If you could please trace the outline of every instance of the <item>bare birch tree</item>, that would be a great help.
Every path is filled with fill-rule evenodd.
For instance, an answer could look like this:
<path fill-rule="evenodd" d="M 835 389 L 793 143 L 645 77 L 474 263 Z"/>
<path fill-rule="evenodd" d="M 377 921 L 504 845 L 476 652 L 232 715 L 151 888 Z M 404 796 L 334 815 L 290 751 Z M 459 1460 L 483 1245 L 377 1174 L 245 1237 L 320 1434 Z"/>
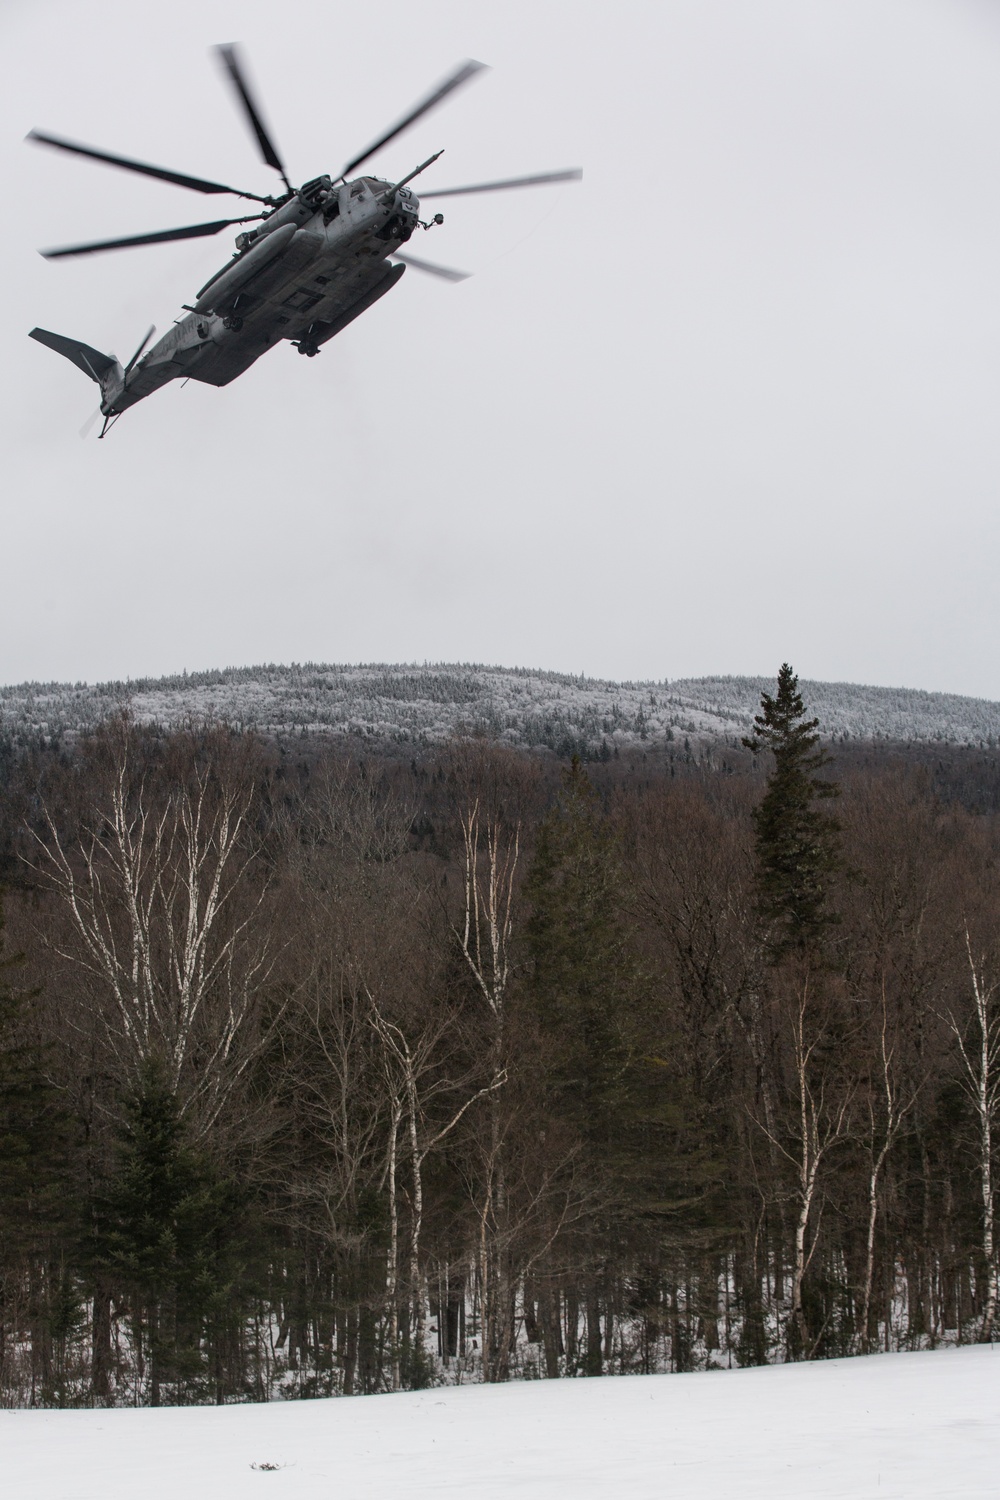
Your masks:
<path fill-rule="evenodd" d="M 490 1105 L 485 1133 L 479 1136 L 481 1152 L 479 1176 L 477 1282 L 485 1367 L 497 1340 L 498 1308 L 507 1302 L 502 1285 L 501 1223 L 506 1207 L 504 1132 L 500 1119 L 499 1091 L 506 1078 L 503 1063 L 505 1008 L 512 972 L 513 901 L 520 848 L 520 825 L 506 835 L 496 814 L 481 819 L 478 798 L 460 815 L 463 840 L 464 902 L 459 925 L 454 930 L 477 990 L 490 1014 L 493 1029 L 488 1051 L 492 1073 Z"/>
<path fill-rule="evenodd" d="M 967 922 L 964 927 L 964 945 L 968 962 L 972 1005 L 970 1017 L 950 1008 L 943 1016 L 955 1039 L 961 1064 L 961 1083 L 974 1112 L 977 1136 L 981 1218 L 981 1250 L 986 1276 L 986 1289 L 979 1338 L 981 1342 L 991 1342 L 997 1313 L 998 1279 L 995 1238 L 995 1197 L 993 1167 L 993 1138 L 1000 1098 L 1000 1005 L 998 1001 L 999 984 L 995 972 L 989 972 L 987 957 L 975 957 Z"/>
<path fill-rule="evenodd" d="M 477 989 L 494 1017 L 498 1032 L 502 1032 L 505 1002 L 512 972 L 511 943 L 513 928 L 512 909 L 520 842 L 520 829 L 518 824 L 508 836 L 504 834 L 498 819 L 488 817 L 482 821 L 478 800 L 461 815 L 464 871 L 464 907 L 455 932 Z"/>
<path fill-rule="evenodd" d="M 837 1040 L 832 1033 L 829 999 L 821 993 L 821 982 L 804 967 L 789 981 L 789 993 L 783 997 L 785 1043 L 788 1048 L 790 1106 L 780 1135 L 759 1118 L 755 1123 L 793 1170 L 792 1200 L 795 1205 L 791 1294 L 786 1340 L 793 1357 L 810 1357 L 815 1340 L 810 1340 L 803 1299 L 803 1285 L 818 1242 L 816 1231 L 809 1240 L 809 1225 L 820 1204 L 821 1173 L 831 1152 L 850 1135 L 857 1085 L 847 1074 Z"/>
<path fill-rule="evenodd" d="M 414 1347 L 422 1349 L 426 1313 L 421 1264 L 421 1240 L 424 1212 L 424 1165 L 428 1157 L 452 1132 L 475 1103 L 502 1087 L 507 1078 L 503 1070 L 488 1083 L 467 1093 L 457 1108 L 447 1108 L 442 1118 L 428 1119 L 428 1112 L 439 1098 L 469 1089 L 469 1078 L 454 1078 L 441 1069 L 441 1045 L 452 1024 L 448 1016 L 439 1016 L 412 1038 L 402 1026 L 387 1018 L 369 990 L 370 1020 L 382 1044 L 392 1107 L 392 1127 L 389 1138 L 391 1239 L 390 1254 L 390 1278 L 394 1287 L 398 1276 L 398 1213 L 394 1199 L 398 1153 L 397 1140 L 401 1111 L 405 1110 L 405 1126 L 411 1182 L 409 1280 L 412 1302 Z M 398 1388 L 398 1359 L 394 1356 L 394 1389 Z"/>
<path fill-rule="evenodd" d="M 864 1142 L 868 1165 L 867 1178 L 867 1221 L 859 1330 L 862 1353 L 870 1352 L 870 1314 L 874 1271 L 875 1243 L 882 1178 L 886 1162 L 902 1132 L 907 1117 L 916 1103 L 920 1090 L 919 1084 L 905 1088 L 899 1076 L 899 1038 L 890 1024 L 885 978 L 883 974 L 876 1024 L 877 1037 L 874 1049 L 867 1051 L 870 1073 L 865 1100 L 867 1120 Z"/>
<path fill-rule="evenodd" d="M 64 834 L 50 808 L 42 806 L 43 833 L 33 833 L 38 870 L 68 917 L 68 932 L 49 941 L 55 953 L 86 976 L 104 1040 L 126 1080 L 135 1086 L 151 1059 L 160 1062 L 184 1114 L 199 1133 L 212 1129 L 234 1088 L 260 1050 L 260 999 L 272 972 L 275 954 L 263 913 L 267 890 L 249 831 L 253 783 L 218 754 L 198 755 L 192 743 L 184 777 L 158 788 L 138 763 L 132 729 L 124 722 L 116 726 L 105 794 L 72 838 Z"/>

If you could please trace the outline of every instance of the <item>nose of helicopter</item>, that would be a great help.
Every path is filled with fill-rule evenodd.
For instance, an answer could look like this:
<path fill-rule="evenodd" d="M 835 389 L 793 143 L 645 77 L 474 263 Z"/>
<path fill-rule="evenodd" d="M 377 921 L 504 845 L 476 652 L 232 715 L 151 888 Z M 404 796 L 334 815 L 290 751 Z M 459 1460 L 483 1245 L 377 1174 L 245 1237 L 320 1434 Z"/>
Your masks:
<path fill-rule="evenodd" d="M 379 238 L 407 241 L 419 223 L 419 202 L 411 191 L 405 187 L 396 187 L 387 183 L 386 191 L 378 196 L 375 207 L 382 222 L 376 232 Z"/>
<path fill-rule="evenodd" d="M 380 202 L 392 213 L 397 213 L 411 219 L 415 223 L 419 213 L 419 201 L 414 193 L 407 187 L 396 188 L 390 185 L 382 196 Z"/>

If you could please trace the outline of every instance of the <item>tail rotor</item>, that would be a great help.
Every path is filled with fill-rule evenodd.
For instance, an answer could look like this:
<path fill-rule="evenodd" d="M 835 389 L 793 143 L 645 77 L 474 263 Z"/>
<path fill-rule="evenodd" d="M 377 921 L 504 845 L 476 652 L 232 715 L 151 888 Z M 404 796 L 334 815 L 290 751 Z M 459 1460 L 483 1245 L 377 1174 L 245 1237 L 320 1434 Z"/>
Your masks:
<path fill-rule="evenodd" d="M 133 355 L 125 367 L 123 373 L 123 383 L 127 382 L 130 373 L 149 343 L 151 339 L 156 331 L 155 325 L 151 325 L 143 339 Z"/>

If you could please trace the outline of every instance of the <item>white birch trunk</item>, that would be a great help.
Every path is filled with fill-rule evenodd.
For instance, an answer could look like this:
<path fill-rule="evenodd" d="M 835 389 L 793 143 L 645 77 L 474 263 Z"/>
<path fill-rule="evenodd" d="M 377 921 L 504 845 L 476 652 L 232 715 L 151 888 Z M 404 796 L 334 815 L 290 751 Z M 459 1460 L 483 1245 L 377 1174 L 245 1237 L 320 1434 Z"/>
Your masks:
<path fill-rule="evenodd" d="M 979 1339 L 984 1342 L 992 1341 L 997 1312 L 998 1284 L 995 1237 L 995 1199 L 992 1163 L 992 1138 L 1000 1091 L 1000 1008 L 996 1005 L 997 981 L 987 979 L 984 961 L 977 962 L 973 954 L 969 929 L 965 927 L 965 943 L 970 969 L 973 1006 L 972 1038 L 968 1039 L 963 1020 L 950 1011 L 945 1017 L 957 1042 L 964 1073 L 963 1082 L 977 1119 L 981 1214 L 981 1249 L 986 1271 L 986 1290 Z"/>
<path fill-rule="evenodd" d="M 389 1330 L 391 1389 L 397 1392 L 400 1388 L 399 1331 L 399 1292 L 398 1288 L 399 1262 L 399 1223 L 397 1177 L 397 1162 L 398 1132 L 401 1114 L 401 1105 L 394 1098 L 391 1112 L 387 1175 L 390 1223 L 390 1240 L 387 1279 L 387 1293 L 389 1308 Z"/>
<path fill-rule="evenodd" d="M 274 965 L 260 919 L 266 890 L 259 887 L 239 917 L 234 910 L 238 894 L 248 879 L 252 856 L 243 847 L 251 793 L 212 777 L 212 768 L 192 767 L 189 779 L 158 802 L 143 782 L 133 788 L 129 741 L 122 737 L 106 802 L 75 845 L 66 845 L 48 809 L 42 809 L 48 837 L 35 836 L 41 871 L 67 910 L 76 941 L 55 951 L 89 975 L 104 1000 L 99 1016 L 110 1051 L 134 1086 L 152 1058 L 162 1062 L 183 1110 L 200 1134 L 212 1129 L 231 1090 L 260 1050 L 252 1035 L 257 998 Z"/>
<path fill-rule="evenodd" d="M 791 1141 L 771 1133 L 766 1122 L 757 1124 L 776 1149 L 794 1168 L 796 1215 L 793 1243 L 793 1265 L 788 1330 L 792 1334 L 791 1357 L 809 1357 L 810 1352 L 804 1308 L 803 1287 L 816 1243 L 809 1245 L 809 1226 L 818 1195 L 821 1169 L 830 1151 L 847 1137 L 856 1086 L 839 1077 L 827 1066 L 814 1076 L 814 1054 L 826 1035 L 822 1018 L 814 1018 L 809 976 L 801 976 L 791 1023 L 792 1053 L 796 1093 L 796 1126 L 790 1131 Z M 838 1088 L 839 1094 L 832 1102 L 827 1096 L 831 1087 Z"/>

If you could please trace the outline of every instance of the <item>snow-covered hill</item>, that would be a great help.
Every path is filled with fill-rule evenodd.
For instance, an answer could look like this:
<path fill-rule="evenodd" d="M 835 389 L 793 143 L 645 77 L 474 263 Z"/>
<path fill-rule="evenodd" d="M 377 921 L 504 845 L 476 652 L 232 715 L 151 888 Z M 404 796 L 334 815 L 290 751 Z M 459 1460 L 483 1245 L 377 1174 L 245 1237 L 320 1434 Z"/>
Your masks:
<path fill-rule="evenodd" d="M 449 1388 L 397 1395 L 221 1407 L 0 1412 L 4 1492 L 37 1500 L 244 1500 L 247 1496 L 299 1497 L 303 1500 L 445 1500 L 454 1495 L 476 1500 L 660 1500 L 846 1500 L 993 1500 L 998 1488 L 996 1456 L 1000 1442 L 1000 1351 L 984 1346 L 725 1372 Z"/>
<path fill-rule="evenodd" d="M 84 684 L 31 683 L 0 688 L 0 734 L 72 736 L 91 727 L 127 700 L 138 720 L 171 725 L 206 717 L 277 734 L 324 732 L 410 746 L 440 743 L 459 733 L 483 733 L 520 746 L 544 745 L 561 753 L 683 740 L 685 736 L 733 741 L 747 730 L 763 690 L 775 685 L 765 678 L 715 677 L 657 682 L 613 682 L 540 671 L 467 665 L 305 665 L 238 668 L 126 683 Z M 994 745 L 1000 742 L 1000 703 L 939 693 L 803 681 L 800 689 L 826 737 Z"/>

